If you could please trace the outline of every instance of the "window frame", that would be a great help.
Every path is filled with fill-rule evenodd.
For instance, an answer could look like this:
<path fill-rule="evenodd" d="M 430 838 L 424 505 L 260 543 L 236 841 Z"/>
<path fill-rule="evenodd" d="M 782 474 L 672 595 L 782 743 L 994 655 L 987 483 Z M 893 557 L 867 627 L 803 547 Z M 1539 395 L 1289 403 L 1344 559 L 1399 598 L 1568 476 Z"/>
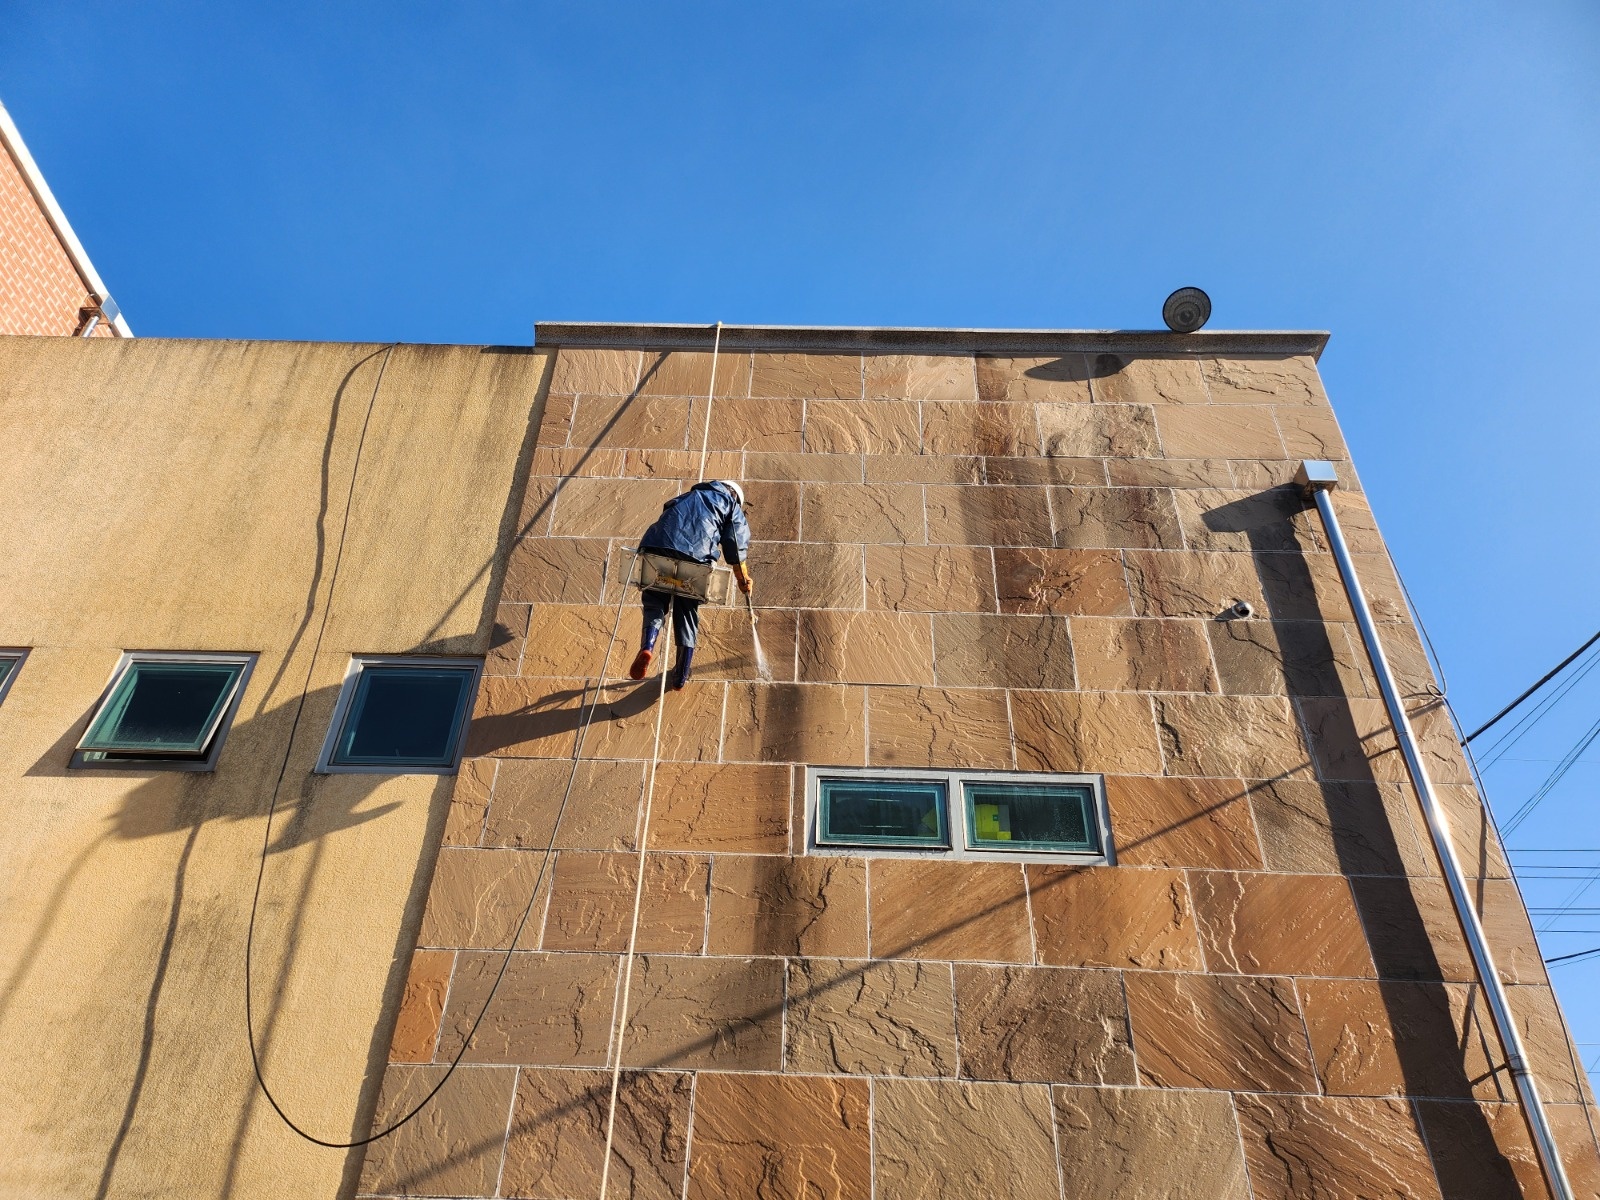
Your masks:
<path fill-rule="evenodd" d="M 856 853 L 880 851 L 947 854 L 956 847 L 958 827 L 950 818 L 952 803 L 949 772 L 925 770 L 863 773 L 858 774 L 841 770 L 822 770 L 812 779 L 808 776 L 808 805 L 815 810 L 815 818 L 808 822 L 808 838 L 820 851 Z M 937 845 L 928 840 L 920 844 L 897 844 L 891 841 L 825 842 L 820 841 L 822 785 L 825 779 L 889 779 L 911 783 L 938 783 L 944 787 L 944 810 L 941 822 L 945 843 Z"/>
<path fill-rule="evenodd" d="M 169 651 L 124 651 L 90 713 L 68 763 L 69 769 L 158 772 L 214 772 L 248 686 L 258 655 L 253 652 Z M 158 754 L 131 754 L 113 758 L 88 757 L 117 752 L 86 748 L 82 745 L 134 664 L 159 662 L 214 664 L 241 667 L 240 672 L 205 744 L 204 753 L 198 757 L 164 757 Z"/>
<path fill-rule="evenodd" d="M 1064 863 L 1079 865 L 1115 865 L 1116 857 L 1103 774 L 949 768 L 905 768 L 806 765 L 805 772 L 805 854 L 829 856 L 868 856 L 931 860 Z M 1095 852 L 1032 848 L 1011 850 L 995 848 L 992 844 L 974 845 L 967 817 L 968 806 L 964 785 L 969 782 L 1068 784 L 1090 787 L 1092 815 L 1102 850 Z M 880 843 L 844 845 L 819 841 L 822 779 L 883 779 L 943 782 L 946 788 L 944 820 L 950 843 L 948 847 L 896 845 Z"/>
<path fill-rule="evenodd" d="M 30 647 L 0 647 L 0 660 L 11 662 L 11 668 L 0 682 L 0 704 L 4 703 L 9 691 L 20 673 L 30 653 Z"/>
<path fill-rule="evenodd" d="M 481 658 L 416 655 L 388 655 L 363 654 L 351 656 L 330 721 L 328 731 L 315 768 L 316 774 L 447 775 L 458 774 L 478 690 L 482 679 L 484 663 Z M 367 667 L 401 667 L 471 669 L 466 691 L 466 700 L 456 735 L 452 761 L 447 765 L 407 765 L 387 763 L 343 763 L 334 761 L 335 753 L 353 704 L 361 676 Z"/>

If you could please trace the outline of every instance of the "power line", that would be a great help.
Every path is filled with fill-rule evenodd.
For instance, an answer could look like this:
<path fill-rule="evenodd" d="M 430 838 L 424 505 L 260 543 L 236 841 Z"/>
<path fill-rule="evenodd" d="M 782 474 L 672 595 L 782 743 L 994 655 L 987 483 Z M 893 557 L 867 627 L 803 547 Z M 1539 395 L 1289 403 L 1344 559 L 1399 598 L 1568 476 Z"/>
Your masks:
<path fill-rule="evenodd" d="M 1513 815 L 1503 828 L 1503 833 L 1510 834 L 1523 823 L 1569 772 L 1576 761 L 1600 735 L 1600 721 L 1596 721 L 1552 771 L 1540 787 Z"/>
<path fill-rule="evenodd" d="M 1600 631 L 1596 631 L 1584 644 L 1553 668 L 1483 725 L 1462 739 L 1462 744 L 1468 743 L 1494 725 L 1507 715 L 1600 639 Z"/>
<path fill-rule="evenodd" d="M 1600 956 L 1600 945 L 1586 950 L 1544 959 L 1546 965 L 1568 964 L 1596 956 Z"/>
<path fill-rule="evenodd" d="M 1579 671 L 1561 685 L 1490 746 L 1486 753 L 1490 756 L 1486 768 L 1494 765 L 1505 757 L 1516 744 L 1544 719 L 1555 706 L 1575 689 L 1580 682 L 1600 664 L 1600 655 L 1596 655 Z"/>

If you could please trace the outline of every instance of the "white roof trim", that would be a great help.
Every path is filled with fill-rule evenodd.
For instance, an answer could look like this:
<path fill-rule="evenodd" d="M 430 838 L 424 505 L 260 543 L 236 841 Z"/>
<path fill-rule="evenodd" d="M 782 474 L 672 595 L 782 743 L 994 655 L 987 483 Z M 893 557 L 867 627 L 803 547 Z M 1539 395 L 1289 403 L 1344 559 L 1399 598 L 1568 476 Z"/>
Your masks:
<path fill-rule="evenodd" d="M 77 271 L 91 291 L 104 300 L 110 300 L 110 293 L 101 279 L 55 198 L 4 105 L 0 102 L 0 140 L 17 164 L 36 200 Z M 120 313 L 110 323 L 118 337 L 134 337 L 131 328 Z"/>

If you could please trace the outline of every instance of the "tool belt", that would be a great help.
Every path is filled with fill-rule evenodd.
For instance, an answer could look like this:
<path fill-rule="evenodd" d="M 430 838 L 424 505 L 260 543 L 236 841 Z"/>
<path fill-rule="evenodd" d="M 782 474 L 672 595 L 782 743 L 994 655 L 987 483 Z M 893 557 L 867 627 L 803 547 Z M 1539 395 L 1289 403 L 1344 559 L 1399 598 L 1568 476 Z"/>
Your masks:
<path fill-rule="evenodd" d="M 716 604 L 727 603 L 730 593 L 731 571 L 715 564 L 681 560 L 665 554 L 641 550 L 638 556 L 635 583 L 641 590 L 658 592 Z"/>

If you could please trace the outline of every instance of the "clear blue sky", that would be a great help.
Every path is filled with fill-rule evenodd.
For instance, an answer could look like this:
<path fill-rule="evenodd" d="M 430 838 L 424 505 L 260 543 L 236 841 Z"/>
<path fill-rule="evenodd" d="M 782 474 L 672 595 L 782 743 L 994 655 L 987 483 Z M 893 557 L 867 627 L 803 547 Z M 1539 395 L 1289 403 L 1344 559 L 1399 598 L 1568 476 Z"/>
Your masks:
<path fill-rule="evenodd" d="M 1065 5 L 1060 3 L 607 4 L 27 4 L 0 0 L 0 92 L 137 333 L 154 335 L 526 343 L 536 318 L 1149 328 L 1172 287 L 1199 283 L 1215 300 L 1212 328 L 1329 328 L 1323 372 L 1394 553 L 1431 630 L 1464 720 L 1483 718 L 1600 626 L 1596 543 L 1600 289 L 1600 8 L 1589 2 Z M 1489 773 L 1497 809 L 1511 813 L 1600 712 L 1597 671 Z M 1600 742 L 1511 840 L 1530 848 L 1600 848 Z M 1600 959 L 1555 972 L 1591 1063 L 1600 1059 Z M 1593 932 L 1548 936 L 1547 955 L 1600 945 L 1600 883 L 1560 925 Z M 1573 889 L 1568 879 L 1529 879 L 1530 903 L 1556 905 Z M 1600 865 L 1600 852 L 1523 860 Z"/>

